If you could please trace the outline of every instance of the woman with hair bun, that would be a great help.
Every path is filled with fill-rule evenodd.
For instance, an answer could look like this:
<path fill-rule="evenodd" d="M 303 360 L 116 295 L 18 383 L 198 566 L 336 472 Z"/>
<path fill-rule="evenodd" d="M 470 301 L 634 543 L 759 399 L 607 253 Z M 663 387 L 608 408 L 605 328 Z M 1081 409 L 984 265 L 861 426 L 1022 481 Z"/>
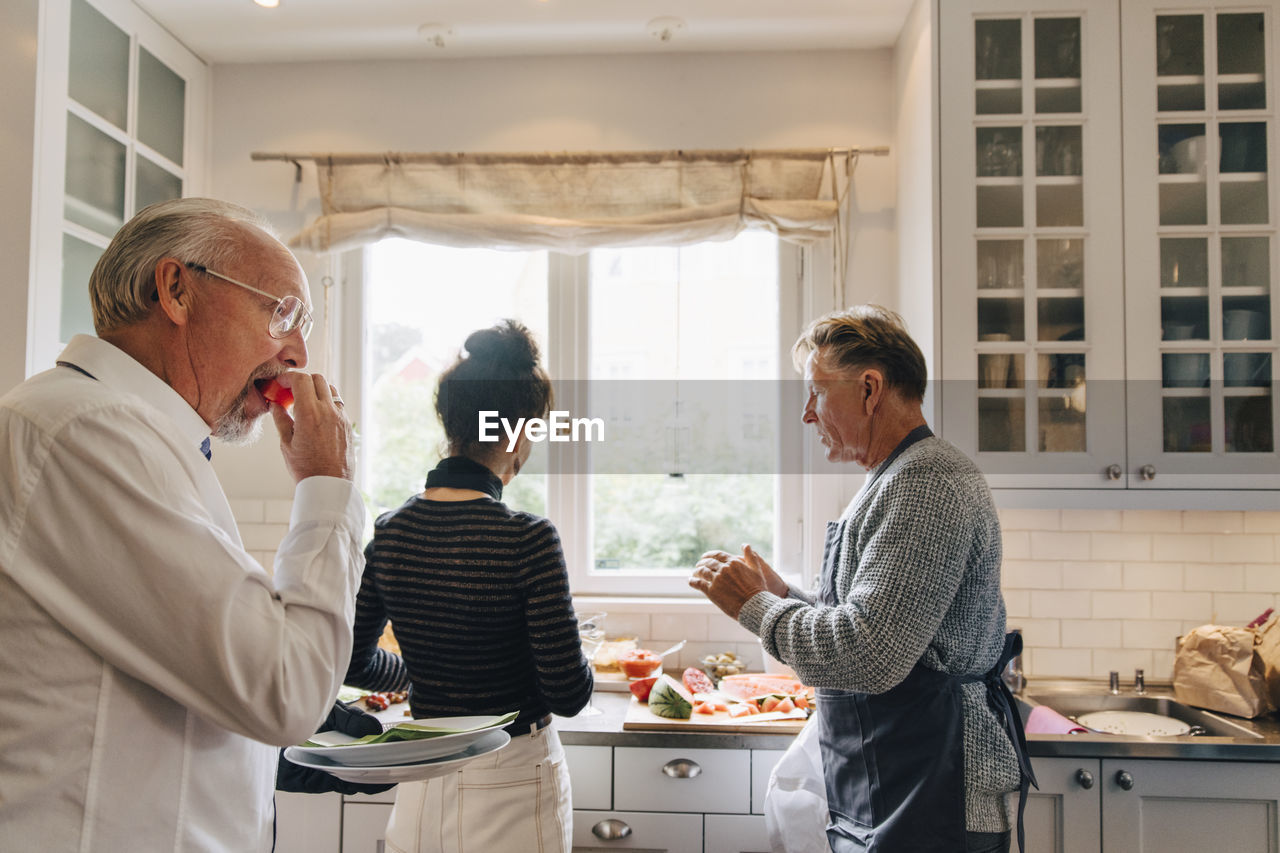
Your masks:
<path fill-rule="evenodd" d="M 582 652 L 562 548 L 554 525 L 546 519 L 512 510 L 501 502 L 502 491 L 528 459 L 532 445 L 523 433 L 509 451 L 507 441 L 479 441 L 479 412 L 494 412 L 514 424 L 518 418 L 546 418 L 552 403 L 552 388 L 529 329 L 511 319 L 470 334 L 457 361 L 440 376 L 435 405 L 446 436 L 448 455 L 428 474 L 425 490 L 377 520 L 357 603 L 354 649 L 346 683 L 359 686 L 412 682 L 411 705 L 414 718 L 518 712 L 507 747 L 473 761 L 449 776 L 400 785 L 385 839 L 391 851 L 569 852 L 572 818 L 568 772 L 551 713 L 572 717 L 588 703 L 593 686 L 592 671 Z M 385 672 L 386 662 L 374 650 L 389 618 L 403 656 L 390 663 L 401 672 Z"/>

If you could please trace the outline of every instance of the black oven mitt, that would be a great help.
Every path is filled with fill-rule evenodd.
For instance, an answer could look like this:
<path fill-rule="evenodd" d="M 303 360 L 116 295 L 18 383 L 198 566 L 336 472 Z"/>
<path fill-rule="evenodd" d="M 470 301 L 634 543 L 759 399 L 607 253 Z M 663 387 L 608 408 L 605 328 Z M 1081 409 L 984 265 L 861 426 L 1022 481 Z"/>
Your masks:
<path fill-rule="evenodd" d="M 388 790 L 395 786 L 390 784 L 363 784 L 344 781 L 324 771 L 299 766 L 287 760 L 282 749 L 279 755 L 276 790 L 289 792 L 312 793 L 338 792 L 344 794 L 373 794 Z M 335 730 L 355 737 L 382 733 L 382 725 L 377 718 L 355 707 L 348 707 L 337 701 L 318 732 Z"/>

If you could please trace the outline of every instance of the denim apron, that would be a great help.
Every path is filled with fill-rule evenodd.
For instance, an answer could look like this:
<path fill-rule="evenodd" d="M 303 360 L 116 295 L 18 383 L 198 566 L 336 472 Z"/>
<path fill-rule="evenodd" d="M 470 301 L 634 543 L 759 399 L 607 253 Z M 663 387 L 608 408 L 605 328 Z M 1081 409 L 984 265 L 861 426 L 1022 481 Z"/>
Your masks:
<path fill-rule="evenodd" d="M 885 693 L 871 694 L 825 688 L 817 689 L 817 714 L 830 821 L 826 832 L 833 853 L 888 853 L 892 851 L 965 851 L 966 845 L 962 683 L 985 682 L 992 707 L 1001 717 L 1019 758 L 1021 776 L 1017 831 L 1019 849 L 1023 849 L 1023 812 L 1028 785 L 1035 782 L 1027 755 L 1021 718 L 1000 675 L 1008 661 L 1021 650 L 1021 636 L 1009 633 L 997 664 L 984 675 L 957 676 L 933 670 L 918 662 L 903 681 Z M 820 605 L 838 605 L 835 586 L 839 547 L 848 519 L 827 523 Z M 910 445 L 933 434 L 924 425 L 912 431 L 872 475 L 868 486 Z"/>

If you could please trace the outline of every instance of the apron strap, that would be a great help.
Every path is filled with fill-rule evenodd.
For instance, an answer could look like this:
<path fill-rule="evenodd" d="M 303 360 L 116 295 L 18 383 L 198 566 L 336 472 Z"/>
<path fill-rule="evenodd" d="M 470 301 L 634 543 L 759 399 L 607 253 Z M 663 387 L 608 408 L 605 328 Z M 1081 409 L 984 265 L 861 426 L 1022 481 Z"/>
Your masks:
<path fill-rule="evenodd" d="M 1023 721 L 1016 708 L 1016 701 L 1001 675 L 1008 663 L 1022 651 L 1022 636 L 1016 632 L 1010 632 L 1006 634 L 1002 652 L 995 666 L 983 676 L 959 676 L 961 683 L 983 682 L 987 687 L 989 700 L 996 712 L 1002 716 L 1002 721 L 1018 759 L 1020 770 L 1020 782 L 1016 832 L 1020 852 L 1025 850 L 1024 810 L 1030 786 L 1039 787 L 1030 763 Z"/>

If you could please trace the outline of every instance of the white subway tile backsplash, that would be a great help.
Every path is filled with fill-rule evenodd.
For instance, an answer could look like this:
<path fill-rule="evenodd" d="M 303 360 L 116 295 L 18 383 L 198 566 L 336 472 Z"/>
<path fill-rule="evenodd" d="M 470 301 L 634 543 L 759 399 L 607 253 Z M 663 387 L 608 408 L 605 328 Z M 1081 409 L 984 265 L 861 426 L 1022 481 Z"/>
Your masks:
<path fill-rule="evenodd" d="M 1163 592 L 1157 591 L 1152 593 L 1152 617 L 1158 619 L 1199 620 L 1201 623 L 1209 621 L 1212 611 L 1212 592 Z"/>
<path fill-rule="evenodd" d="M 1128 532 L 1169 533 L 1176 533 L 1182 530 L 1181 514 L 1177 512 L 1164 511 L 1126 510 L 1121 513 L 1122 518 L 1121 529 Z"/>
<path fill-rule="evenodd" d="M 1184 534 L 1155 535 L 1152 540 L 1152 559 L 1158 561 L 1196 561 L 1203 562 L 1212 560 L 1212 547 L 1213 537 L 1205 534 Z"/>
<path fill-rule="evenodd" d="M 1122 589 L 1123 585 L 1123 564 L 1116 562 L 1102 562 L 1073 561 L 1062 564 L 1062 588 L 1093 590 Z"/>
<path fill-rule="evenodd" d="M 265 521 L 271 522 L 288 524 L 291 519 L 291 515 L 293 500 L 275 499 L 265 500 Z"/>
<path fill-rule="evenodd" d="M 1157 682 L 1171 682 L 1173 677 L 1175 650 L 1152 650 L 1152 668 L 1147 674 L 1148 683 Z"/>
<path fill-rule="evenodd" d="M 1280 511 L 1254 511 L 1245 513 L 1244 524 L 1245 533 L 1267 533 L 1280 534 Z"/>
<path fill-rule="evenodd" d="M 1093 649 L 1093 667 L 1092 678 L 1107 678 L 1110 671 L 1119 671 L 1121 684 L 1127 689 L 1133 686 L 1135 670 L 1140 668 L 1147 672 L 1152 670 L 1152 651 L 1144 649 Z"/>
<path fill-rule="evenodd" d="M 274 524 L 243 523 L 238 525 L 244 548 L 249 551 L 276 551 L 288 530 L 288 525 Z"/>
<path fill-rule="evenodd" d="M 1092 653 L 1089 649 L 1068 649 L 1034 648 L 1024 654 L 1024 669 L 1029 679 L 1040 678 L 1087 678 L 1093 676 Z"/>
<path fill-rule="evenodd" d="M 1002 555 L 1004 560 L 1018 560 L 1029 559 L 1031 555 L 1030 538 L 1030 533 L 1026 531 L 1015 531 L 1003 530 L 1002 535 Z"/>
<path fill-rule="evenodd" d="M 1093 593 L 1085 590 L 1073 591 L 1031 591 L 1031 616 L 1035 618 L 1088 619 L 1092 614 L 1091 598 Z"/>
<path fill-rule="evenodd" d="M 1061 644 L 1063 648 L 1078 648 L 1091 649 L 1097 647 L 1120 647 L 1122 643 L 1124 622 L 1120 620 L 1082 619 L 1063 619 L 1061 626 Z"/>
<path fill-rule="evenodd" d="M 1091 559 L 1130 561 L 1152 560 L 1152 538 L 1151 534 L 1133 533 L 1114 533 L 1102 532 L 1089 534 L 1090 542 L 1090 555 Z"/>
<path fill-rule="evenodd" d="M 1008 627 L 1021 629 L 1025 645 L 1030 645 L 1040 648 L 1051 648 L 1060 646 L 1060 619 L 1051 619 L 1025 618 L 1019 620 L 1015 623 L 1010 620 Z"/>
<path fill-rule="evenodd" d="M 1129 620 L 1124 623 L 1122 646 L 1127 649 L 1141 649 L 1160 650 L 1173 649 L 1176 645 L 1176 639 L 1182 632 L 1181 622 L 1177 620 Z"/>
<path fill-rule="evenodd" d="M 1006 605 L 1006 615 L 1008 620 L 1019 618 L 1029 618 L 1031 614 L 1031 592 L 1026 590 L 1004 590 L 1002 594 Z"/>
<path fill-rule="evenodd" d="M 1280 565 L 1253 565 L 1244 567 L 1245 577 L 1245 590 L 1250 592 L 1269 593 L 1275 593 L 1280 592 Z"/>
<path fill-rule="evenodd" d="M 252 523 L 259 523 L 264 521 L 264 501 L 252 499 L 230 499 L 228 503 L 234 518 L 239 524 Z"/>
<path fill-rule="evenodd" d="M 1060 522 L 1062 531 L 1084 531 L 1088 532 L 1105 531 L 1118 531 L 1122 529 L 1122 515 L 1114 511 L 1092 510 L 1062 510 Z"/>
<path fill-rule="evenodd" d="M 1269 607 L 1275 607 L 1275 595 L 1248 593 L 1214 592 L 1213 597 L 1213 622 L 1218 624 L 1243 626 L 1259 615 Z"/>
<path fill-rule="evenodd" d="M 1275 537 L 1270 535 L 1252 534 L 1242 534 L 1215 537 L 1213 542 L 1212 557 L 1215 562 L 1268 563 L 1275 561 L 1276 557 Z"/>
<path fill-rule="evenodd" d="M 1242 566 L 1210 563 L 1191 563 L 1184 567 L 1184 589 L 1191 591 L 1238 591 L 1244 589 L 1244 572 Z"/>
<path fill-rule="evenodd" d="M 1123 587 L 1127 590 L 1175 591 L 1183 589 L 1183 566 L 1178 563 L 1125 563 L 1123 570 Z"/>
<path fill-rule="evenodd" d="M 607 638 L 636 637 L 642 646 L 653 637 L 651 629 L 650 617 L 649 613 L 623 612 L 608 612 L 604 621 Z M 652 651 L 660 651 L 658 648 Z"/>
<path fill-rule="evenodd" d="M 1035 589 L 1057 589 L 1062 587 L 1062 573 L 1061 564 L 1050 562 L 1016 561 L 1005 561 L 1001 566 L 1002 586 L 1010 588 Z"/>
<path fill-rule="evenodd" d="M 709 638 L 708 622 L 711 617 L 697 614 L 675 614 L 653 613 L 650 617 L 650 630 L 652 637 L 662 640 L 670 639 L 673 643 L 683 639 L 691 641 L 701 641 Z"/>
<path fill-rule="evenodd" d="M 1183 511 L 1182 516 L 1182 523 L 1184 532 L 1223 533 L 1239 533 L 1244 532 L 1244 519 L 1245 513 L 1236 511 Z"/>
<path fill-rule="evenodd" d="M 999 511 L 1000 522 L 1003 529 L 1053 531 L 1060 530 L 1060 514 L 1058 510 L 1003 509 Z"/>
<path fill-rule="evenodd" d="M 1093 592 L 1093 618 L 1144 619 L 1150 617 L 1151 597 L 1150 592 L 1108 591 Z"/>
<path fill-rule="evenodd" d="M 1031 533 L 1031 542 L 1032 560 L 1086 560 L 1091 559 L 1089 534 L 1077 532 L 1059 532 L 1037 531 Z"/>

